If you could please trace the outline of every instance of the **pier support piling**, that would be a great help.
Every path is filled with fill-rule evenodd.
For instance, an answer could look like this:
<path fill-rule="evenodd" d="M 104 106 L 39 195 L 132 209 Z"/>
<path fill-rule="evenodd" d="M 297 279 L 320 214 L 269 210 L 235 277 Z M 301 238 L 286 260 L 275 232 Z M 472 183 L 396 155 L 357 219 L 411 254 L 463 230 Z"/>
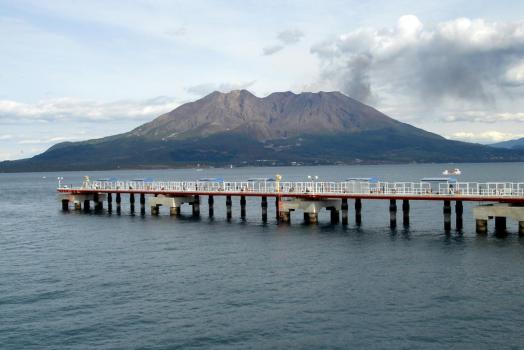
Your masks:
<path fill-rule="evenodd" d="M 245 220 L 246 216 L 246 198 L 245 196 L 241 196 L 240 199 L 240 205 L 241 219 L 244 220 Z"/>
<path fill-rule="evenodd" d="M 64 211 L 68 211 L 69 209 L 69 200 L 67 199 L 62 199 L 62 210 Z"/>
<path fill-rule="evenodd" d="M 179 216 L 181 212 L 180 207 L 181 206 L 174 206 L 170 207 L 170 215 L 173 216 Z"/>
<path fill-rule="evenodd" d="M 347 198 L 343 198 L 341 202 L 341 211 L 342 221 L 342 225 L 348 225 L 348 202 Z"/>
<path fill-rule="evenodd" d="M 95 211 L 99 212 L 103 210 L 103 201 L 99 199 L 101 198 L 100 197 L 98 193 L 94 193 L 93 198 L 94 203 L 94 207 Z"/>
<path fill-rule="evenodd" d="M 330 210 L 330 220 L 331 224 L 338 224 L 340 220 L 340 215 L 339 210 L 336 210 L 338 209 L 331 207 L 333 208 L 328 208 L 329 212 Z"/>
<path fill-rule="evenodd" d="M 117 214 L 120 214 L 121 212 L 121 195 L 120 193 L 116 193 L 116 200 L 115 198 L 117 209 Z"/>
<path fill-rule="evenodd" d="M 403 200 L 402 204 L 403 218 L 403 226 L 405 227 L 409 227 L 410 221 L 410 205 L 409 200 Z"/>
<path fill-rule="evenodd" d="M 267 198 L 266 196 L 262 196 L 261 200 L 262 216 L 262 220 L 264 223 L 267 222 L 267 211 L 268 205 Z"/>
<path fill-rule="evenodd" d="M 281 199 L 279 196 L 276 196 L 275 199 L 275 206 L 277 222 L 280 218 L 279 217 L 280 213 Z"/>
<path fill-rule="evenodd" d="M 135 211 L 135 198 L 134 193 L 131 193 L 129 198 L 130 204 L 130 209 L 132 213 Z"/>
<path fill-rule="evenodd" d="M 476 233 L 479 234 L 487 234 L 488 220 L 480 219 L 476 219 Z"/>
<path fill-rule="evenodd" d="M 519 236 L 524 236 L 524 221 L 519 221 L 519 225 L 518 223 L 519 229 Z"/>
<path fill-rule="evenodd" d="M 462 231 L 463 227 L 463 202 L 461 201 L 456 201 L 455 207 L 456 219 L 456 230 L 458 231 Z"/>
<path fill-rule="evenodd" d="M 195 195 L 192 204 L 192 215 L 195 217 L 199 217 L 200 215 L 200 199 L 199 195 Z"/>
<path fill-rule="evenodd" d="M 152 205 L 151 208 L 151 215 L 154 216 L 158 216 L 159 214 L 159 207 L 161 206 L 157 205 Z"/>
<path fill-rule="evenodd" d="M 495 232 L 498 234 L 507 232 L 506 231 L 506 217 L 495 217 Z"/>
<path fill-rule="evenodd" d="M 362 203 L 360 198 L 356 198 L 358 199 L 355 199 L 355 221 L 358 226 L 362 225 L 361 224 L 361 217 Z"/>
<path fill-rule="evenodd" d="M 445 232 L 449 232 L 451 229 L 451 204 L 449 200 L 445 200 L 444 203 L 443 209 L 444 219 L 444 228 Z"/>
<path fill-rule="evenodd" d="M 318 213 L 314 212 L 310 213 L 304 213 L 304 222 L 307 224 L 317 224 L 318 222 Z"/>
<path fill-rule="evenodd" d="M 108 193 L 107 196 L 107 202 L 108 208 L 108 212 L 112 212 L 112 193 Z"/>
<path fill-rule="evenodd" d="M 86 212 L 90 211 L 90 200 L 84 200 L 84 205 L 83 205 L 85 213 Z"/>
<path fill-rule="evenodd" d="M 226 196 L 226 211 L 227 219 L 230 220 L 231 220 L 232 216 L 232 200 L 231 196 Z"/>
<path fill-rule="evenodd" d="M 396 223 L 397 209 L 396 200 L 394 199 L 390 199 L 389 211 L 390 215 L 390 228 L 392 229 L 396 228 L 397 222 Z"/>
<path fill-rule="evenodd" d="M 214 197 L 210 195 L 209 197 L 208 195 L 208 206 L 209 216 L 210 218 L 214 217 Z"/>
<path fill-rule="evenodd" d="M 146 194 L 142 193 L 140 195 L 140 209 L 141 215 L 145 215 L 145 204 L 146 202 L 145 195 Z"/>
<path fill-rule="evenodd" d="M 286 223 L 290 223 L 291 219 L 291 215 L 290 211 L 280 211 L 279 216 L 279 222 Z"/>

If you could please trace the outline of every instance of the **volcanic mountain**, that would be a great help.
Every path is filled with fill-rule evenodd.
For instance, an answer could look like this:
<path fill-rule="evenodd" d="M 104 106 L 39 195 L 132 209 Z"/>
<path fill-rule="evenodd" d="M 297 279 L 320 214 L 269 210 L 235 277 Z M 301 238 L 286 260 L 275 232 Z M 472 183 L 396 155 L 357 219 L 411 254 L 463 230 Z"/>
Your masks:
<path fill-rule="evenodd" d="M 130 168 L 157 168 L 191 166 L 196 164 L 216 166 L 226 164 L 247 165 L 324 164 L 349 163 L 438 162 L 506 161 L 524 160 L 524 152 L 494 148 L 475 144 L 448 140 L 440 136 L 395 120 L 378 111 L 339 92 L 300 93 L 279 92 L 260 98 L 245 90 L 238 90 L 227 93 L 214 92 L 194 102 L 187 103 L 127 133 L 89 141 L 60 143 L 33 158 L 0 163 L 0 171 L 80 170 Z"/>

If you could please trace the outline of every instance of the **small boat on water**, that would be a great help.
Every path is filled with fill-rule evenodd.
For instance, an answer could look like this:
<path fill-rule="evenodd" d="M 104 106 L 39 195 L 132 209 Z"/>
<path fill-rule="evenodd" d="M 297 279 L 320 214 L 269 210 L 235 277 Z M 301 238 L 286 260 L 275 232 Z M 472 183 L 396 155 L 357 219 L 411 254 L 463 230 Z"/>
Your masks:
<path fill-rule="evenodd" d="M 453 168 L 455 169 L 447 169 L 442 172 L 442 175 L 461 175 L 461 170 L 457 168 Z"/>

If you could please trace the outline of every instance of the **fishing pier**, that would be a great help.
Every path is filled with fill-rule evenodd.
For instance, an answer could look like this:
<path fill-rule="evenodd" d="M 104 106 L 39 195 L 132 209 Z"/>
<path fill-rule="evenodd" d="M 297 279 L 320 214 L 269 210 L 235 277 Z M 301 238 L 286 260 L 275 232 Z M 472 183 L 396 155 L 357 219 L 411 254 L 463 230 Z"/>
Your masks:
<path fill-rule="evenodd" d="M 169 210 L 170 215 L 180 215 L 182 205 L 191 205 L 192 215 L 197 217 L 201 215 L 201 206 L 203 199 L 207 199 L 208 215 L 214 217 L 215 199 L 220 198 L 225 201 L 227 220 L 233 217 L 232 207 L 233 199 L 238 200 L 240 205 L 240 218 L 246 219 L 246 197 L 255 197 L 260 199 L 261 216 L 265 223 L 268 218 L 268 200 L 275 201 L 275 215 L 278 222 L 290 223 L 292 211 L 302 211 L 305 223 L 316 224 L 320 210 L 326 208 L 330 213 L 331 224 L 349 225 L 350 204 L 353 208 L 355 224 L 359 225 L 362 221 L 362 206 L 364 200 L 380 200 L 389 201 L 390 226 L 394 228 L 397 224 L 398 203 L 402 211 L 402 221 L 404 226 L 409 226 L 411 201 L 440 201 L 443 205 L 443 218 L 445 231 L 451 231 L 452 202 L 454 205 L 456 230 L 461 230 L 463 226 L 463 202 L 479 202 L 473 209 L 477 234 L 487 234 L 488 220 L 494 219 L 496 232 L 505 231 L 507 218 L 518 221 L 520 235 L 524 235 L 524 183 L 495 182 L 491 183 L 459 182 L 450 178 L 431 178 L 423 179 L 419 182 L 384 182 L 371 178 L 357 178 L 336 182 L 315 181 L 293 182 L 282 181 L 281 177 L 277 175 L 275 179 L 250 179 L 246 181 L 225 181 L 221 179 L 202 179 L 194 181 L 157 181 L 135 180 L 130 181 L 104 180 L 91 181 L 86 176 L 81 186 L 64 185 L 61 177 L 57 188 L 64 212 L 69 210 L 102 211 L 106 202 L 108 212 L 112 211 L 115 205 L 117 213 L 121 212 L 122 196 L 128 196 L 131 211 L 135 212 L 135 200 L 139 200 L 140 212 L 144 216 L 148 206 L 152 215 L 159 215 L 162 206 Z"/>

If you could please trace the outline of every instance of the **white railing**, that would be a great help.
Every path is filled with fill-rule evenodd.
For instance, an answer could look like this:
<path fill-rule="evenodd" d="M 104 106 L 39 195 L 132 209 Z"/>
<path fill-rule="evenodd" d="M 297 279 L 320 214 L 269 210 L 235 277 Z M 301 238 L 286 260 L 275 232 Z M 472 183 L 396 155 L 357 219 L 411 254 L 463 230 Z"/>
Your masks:
<path fill-rule="evenodd" d="M 463 196 L 504 197 L 524 197 L 524 183 L 493 182 L 489 183 L 464 182 L 431 184 L 426 182 L 378 182 L 374 183 L 362 181 L 324 182 L 317 181 L 299 182 L 253 181 L 219 181 L 215 182 L 209 181 L 157 181 L 153 182 L 135 181 L 86 181 L 79 187 L 68 187 L 59 182 L 59 189 L 82 190 L 127 191 L 127 190 L 151 192 L 186 192 L 214 193 L 221 194 L 228 193 L 248 192 L 264 194 L 276 194 L 276 193 L 293 195 L 298 194 L 325 195 L 340 195 L 345 194 L 368 195 L 377 195 L 442 196 L 458 195 Z"/>

